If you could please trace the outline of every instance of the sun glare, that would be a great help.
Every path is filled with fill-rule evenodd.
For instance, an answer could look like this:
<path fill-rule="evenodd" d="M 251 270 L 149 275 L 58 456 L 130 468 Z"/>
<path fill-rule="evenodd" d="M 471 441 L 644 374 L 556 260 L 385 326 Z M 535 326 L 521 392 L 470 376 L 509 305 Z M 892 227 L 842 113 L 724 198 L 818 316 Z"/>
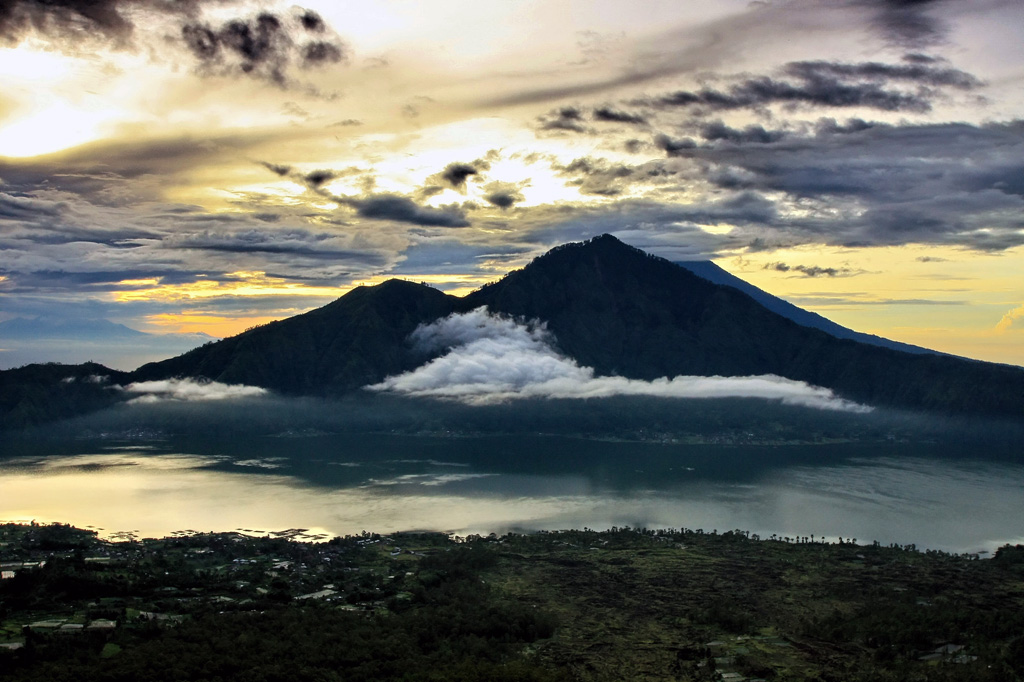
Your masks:
<path fill-rule="evenodd" d="M 82 93 L 79 81 L 83 80 L 82 68 L 89 70 L 94 67 L 75 58 L 50 52 L 39 51 L 25 45 L 12 49 L 0 50 L 0 77 L 14 105 L 7 119 L 0 122 L 0 156 L 25 157 L 49 153 L 95 140 L 101 136 L 103 125 L 117 118 L 119 113 L 87 93 Z"/>

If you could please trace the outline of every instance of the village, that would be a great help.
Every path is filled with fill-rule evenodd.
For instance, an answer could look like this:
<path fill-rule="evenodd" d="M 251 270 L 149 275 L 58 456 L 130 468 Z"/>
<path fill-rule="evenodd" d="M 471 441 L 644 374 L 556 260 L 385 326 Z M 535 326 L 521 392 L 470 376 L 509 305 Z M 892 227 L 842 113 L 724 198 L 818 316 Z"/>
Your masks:
<path fill-rule="evenodd" d="M 164 538 L 138 538 L 129 532 L 102 539 L 97 531 L 64 524 L 0 524 L 0 679 L 34 680 L 103 674 L 110 679 L 196 679 L 196 670 L 221 669 L 223 680 L 247 668 L 258 679 L 272 679 L 270 659 L 309 650 L 300 679 L 334 679 L 344 669 L 348 679 L 399 679 L 408 671 L 459 666 L 486 679 L 592 680 L 632 677 L 753 682 L 777 679 L 896 680 L 1013 679 L 1024 671 L 1024 547 L 1005 546 L 991 560 L 906 547 L 833 543 L 809 537 L 761 537 L 742 531 L 621 528 L 460 537 L 437 533 L 362 534 L 330 539 L 303 529 L 272 531 L 245 529 L 216 533 L 181 531 Z"/>
<path fill-rule="evenodd" d="M 162 539 L 138 539 L 129 534 L 118 534 L 116 540 L 100 539 L 97 532 L 60 524 L 0 524 L 0 568 L 3 581 L 0 604 L 0 649 L 14 651 L 24 647 L 28 637 L 54 634 L 63 636 L 108 634 L 118 628 L 139 628 L 178 623 L 188 617 L 207 612 L 255 611 L 293 601 L 299 603 L 316 601 L 354 611 L 385 609 L 388 599 L 410 599 L 411 593 L 403 589 L 405 579 L 414 574 L 403 569 L 449 540 L 444 534 L 406 534 L 399 539 L 413 542 L 416 549 L 404 549 L 394 537 L 371 535 L 314 543 L 302 528 L 252 535 L 253 531 L 210 533 L 183 531 Z"/>

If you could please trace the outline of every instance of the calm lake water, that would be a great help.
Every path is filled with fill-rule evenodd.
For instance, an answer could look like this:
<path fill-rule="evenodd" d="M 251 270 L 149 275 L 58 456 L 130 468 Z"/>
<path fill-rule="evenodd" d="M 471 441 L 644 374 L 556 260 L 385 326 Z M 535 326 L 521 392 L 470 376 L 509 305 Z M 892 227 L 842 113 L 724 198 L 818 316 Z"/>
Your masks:
<path fill-rule="evenodd" d="M 1005 543 L 1024 543 L 1024 464 L 981 460 L 941 445 L 901 444 L 873 445 L 727 446 L 620 443 L 537 436 L 440 437 L 350 434 L 299 438 L 259 438 L 225 441 L 79 442 L 0 458 L 0 520 L 62 521 L 98 529 L 104 537 L 127 531 L 142 537 L 164 536 L 178 530 L 272 532 L 307 528 L 306 536 L 435 529 L 460 534 L 610 526 L 681 527 L 723 531 L 737 528 L 764 535 L 809 536 L 899 543 L 958 552 L 990 551 Z"/>

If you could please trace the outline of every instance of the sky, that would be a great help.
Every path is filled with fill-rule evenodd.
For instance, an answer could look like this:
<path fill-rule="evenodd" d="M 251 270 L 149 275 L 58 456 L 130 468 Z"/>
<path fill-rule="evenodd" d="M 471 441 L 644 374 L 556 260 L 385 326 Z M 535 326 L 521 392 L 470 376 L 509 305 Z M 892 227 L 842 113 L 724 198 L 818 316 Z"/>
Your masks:
<path fill-rule="evenodd" d="M 18 317 L 103 318 L 151 333 L 201 332 L 220 337 L 326 304 L 356 286 L 402 276 L 459 295 L 500 277 L 554 246 L 606 233 L 673 261 L 709 259 L 756 286 L 853 329 L 972 358 L 1024 365 L 1024 4 L 1017 0 L 782 0 L 765 2 L 513 0 L 240 2 L 222 0 L 9 0 L 0 5 L 0 322 Z"/>

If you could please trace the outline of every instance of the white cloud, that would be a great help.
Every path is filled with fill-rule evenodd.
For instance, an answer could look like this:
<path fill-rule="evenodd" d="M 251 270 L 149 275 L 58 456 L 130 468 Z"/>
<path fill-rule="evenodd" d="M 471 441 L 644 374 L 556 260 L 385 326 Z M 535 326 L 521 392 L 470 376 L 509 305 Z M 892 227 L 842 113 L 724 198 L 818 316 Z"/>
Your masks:
<path fill-rule="evenodd" d="M 995 330 L 1000 333 L 1008 331 L 1019 326 L 1021 320 L 1024 320 L 1024 304 L 1007 312 L 996 325 Z"/>
<path fill-rule="evenodd" d="M 457 400 L 469 404 L 489 404 L 520 398 L 602 398 L 614 396 L 650 396 L 672 398 L 722 398 L 747 397 L 777 400 L 787 404 L 834 410 L 868 412 L 871 408 L 838 398 L 828 389 L 773 375 L 726 377 L 679 376 L 646 381 L 615 376 L 597 377 L 592 368 L 579 366 L 575 361 L 558 353 L 552 346 L 552 337 L 543 323 L 535 321 L 526 324 L 492 314 L 484 307 L 469 313 L 452 315 L 416 329 L 412 336 L 415 345 L 422 350 L 450 349 L 448 353 L 412 371 L 388 378 L 366 388 L 415 396 Z"/>
<path fill-rule="evenodd" d="M 171 379 L 155 381 L 139 382 L 128 385 L 122 389 L 129 393 L 139 394 L 139 397 L 129 401 L 133 403 L 150 403 L 164 400 L 187 401 L 205 401 L 252 397 L 266 395 L 269 391 L 259 387 L 243 385 L 232 385 L 209 381 L 197 381 L 189 379 Z"/>

